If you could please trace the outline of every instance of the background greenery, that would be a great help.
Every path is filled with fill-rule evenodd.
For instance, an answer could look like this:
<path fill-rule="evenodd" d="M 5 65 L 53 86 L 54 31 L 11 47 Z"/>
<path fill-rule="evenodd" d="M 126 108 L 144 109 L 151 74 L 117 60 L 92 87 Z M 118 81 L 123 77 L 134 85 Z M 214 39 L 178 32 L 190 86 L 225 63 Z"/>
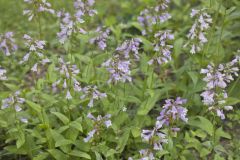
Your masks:
<path fill-rule="evenodd" d="M 63 160 L 86 159 L 113 159 L 126 159 L 138 154 L 139 150 L 147 145 L 142 142 L 140 135 L 143 128 L 154 126 L 154 121 L 160 111 L 165 99 L 180 96 L 188 99 L 187 107 L 189 120 L 188 124 L 180 124 L 181 130 L 173 140 L 172 146 L 167 145 L 164 159 L 179 159 L 183 160 L 208 159 L 222 160 L 220 159 L 240 160 L 240 144 L 239 140 L 240 130 L 240 113 L 239 109 L 240 95 L 240 86 L 239 79 L 235 80 L 228 88 L 229 98 L 228 103 L 234 105 L 234 110 L 228 113 L 225 121 L 217 120 L 216 140 L 213 147 L 211 136 L 213 132 L 212 115 L 207 113 L 207 107 L 202 104 L 200 95 L 205 85 L 200 74 L 200 69 L 205 68 L 211 62 L 216 64 L 228 62 L 232 59 L 239 48 L 240 38 L 240 0 L 222 0 L 172 0 L 170 12 L 173 18 L 159 29 L 172 29 L 175 35 L 173 55 L 173 59 L 170 63 L 163 66 L 154 68 L 148 67 L 147 63 L 150 58 L 151 52 L 150 40 L 141 36 L 141 28 L 137 21 L 138 14 L 148 6 L 154 5 L 154 0 L 97 0 L 96 7 L 98 14 L 94 19 L 90 20 L 85 27 L 89 30 L 94 30 L 99 24 L 110 28 L 112 33 L 108 45 L 108 50 L 103 53 L 87 43 L 89 36 L 78 36 L 73 39 L 72 44 L 67 43 L 63 46 L 59 44 L 56 35 L 59 30 L 59 22 L 57 18 L 49 14 L 44 14 L 41 20 L 42 38 L 47 41 L 46 51 L 53 63 L 45 68 L 38 79 L 34 79 L 29 71 L 30 65 L 19 66 L 18 62 L 25 53 L 26 49 L 21 39 L 24 33 L 37 37 L 39 30 L 37 21 L 29 22 L 22 12 L 26 7 L 22 0 L 0 0 L 0 33 L 11 31 L 15 32 L 19 49 L 13 57 L 6 57 L 0 53 L 1 66 L 8 69 L 8 82 L 0 82 L 0 99 L 6 98 L 10 94 L 19 89 L 23 91 L 23 96 L 27 101 L 24 107 L 23 115 L 29 118 L 29 123 L 16 125 L 12 110 L 0 110 L 0 159 L 32 159 L 36 160 L 51 159 Z M 73 63 L 77 64 L 81 73 L 80 81 L 84 84 L 96 84 L 102 92 L 106 92 L 109 97 L 96 103 L 96 106 L 90 109 L 86 107 L 88 101 L 74 98 L 70 103 L 64 99 L 64 93 L 53 94 L 49 86 L 58 79 L 58 73 L 54 70 L 59 54 L 69 58 L 71 53 L 66 53 L 67 47 L 72 46 Z M 135 65 L 132 74 L 134 78 L 134 83 L 117 84 L 112 86 L 107 84 L 108 74 L 104 68 L 99 67 L 106 59 L 112 55 L 115 48 L 126 39 L 137 36 L 143 40 L 140 63 Z M 193 22 L 190 16 L 191 8 L 209 8 L 215 24 L 210 30 L 208 35 L 209 41 L 202 54 L 191 55 L 183 46 L 187 40 L 186 35 Z M 84 143 L 83 139 L 91 128 L 91 122 L 85 117 L 89 111 L 93 113 L 104 115 L 108 113 L 112 114 L 112 128 L 103 132 L 100 137 L 94 144 Z M 49 0 L 55 10 L 65 9 L 71 12 L 73 8 L 71 0 Z M 64 117 L 56 116 L 53 112 L 61 113 Z M 126 112 L 121 111 L 124 107 L 128 108 Z"/>

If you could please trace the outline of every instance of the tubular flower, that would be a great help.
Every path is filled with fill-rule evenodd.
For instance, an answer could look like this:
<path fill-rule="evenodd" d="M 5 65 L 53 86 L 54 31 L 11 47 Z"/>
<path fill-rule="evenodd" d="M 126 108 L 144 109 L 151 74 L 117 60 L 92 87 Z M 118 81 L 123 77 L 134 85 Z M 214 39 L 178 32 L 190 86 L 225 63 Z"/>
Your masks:
<path fill-rule="evenodd" d="M 190 30 L 187 36 L 189 40 L 189 41 L 186 45 L 185 43 L 185 47 L 189 45 L 191 48 L 190 53 L 194 54 L 200 52 L 202 49 L 204 45 L 204 44 L 208 42 L 206 35 L 206 31 L 209 29 L 212 22 L 212 20 L 211 16 L 207 13 L 206 14 L 205 9 L 198 10 L 192 9 L 191 16 L 191 18 L 195 18 L 195 21 Z"/>
<path fill-rule="evenodd" d="M 24 2 L 25 2 L 30 5 L 31 5 L 31 8 L 33 9 L 27 9 L 23 11 L 23 15 L 27 15 L 28 16 L 28 20 L 31 21 L 36 15 L 37 17 L 37 13 L 42 12 L 47 12 L 53 14 L 55 14 L 55 11 L 50 7 L 52 7 L 50 3 L 48 2 L 46 1 L 48 0 L 24 0 Z"/>
<path fill-rule="evenodd" d="M 237 58 L 236 58 L 230 62 L 225 64 L 220 64 L 217 68 L 213 63 L 212 65 L 208 65 L 206 69 L 201 69 L 201 74 L 205 74 L 205 77 L 202 79 L 207 83 L 206 86 L 205 91 L 200 94 L 203 98 L 202 102 L 203 100 L 204 105 L 208 106 L 209 110 L 213 110 L 221 119 L 225 119 L 225 116 L 223 112 L 225 110 L 231 110 L 234 108 L 231 106 L 226 105 L 226 100 L 228 97 L 228 95 L 225 89 L 226 89 L 229 83 L 234 80 L 234 76 L 238 77 L 238 74 L 239 68 L 235 66 L 238 62 Z"/>
<path fill-rule="evenodd" d="M 9 56 L 14 53 L 17 49 L 18 48 L 16 44 L 15 43 L 15 39 L 13 38 L 14 34 L 13 32 L 6 32 L 6 33 L 1 35 L 0 33 L 0 50 L 2 50 L 6 56 Z"/>

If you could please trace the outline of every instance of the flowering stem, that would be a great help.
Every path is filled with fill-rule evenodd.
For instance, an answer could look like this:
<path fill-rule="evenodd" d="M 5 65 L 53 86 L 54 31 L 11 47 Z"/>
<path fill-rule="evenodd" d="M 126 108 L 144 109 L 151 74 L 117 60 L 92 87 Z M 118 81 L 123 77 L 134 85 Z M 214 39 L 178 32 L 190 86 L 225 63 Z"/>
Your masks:
<path fill-rule="evenodd" d="M 38 21 L 38 25 L 39 33 L 39 39 L 41 39 L 42 35 L 41 21 L 41 19 L 40 12 L 37 17 Z"/>

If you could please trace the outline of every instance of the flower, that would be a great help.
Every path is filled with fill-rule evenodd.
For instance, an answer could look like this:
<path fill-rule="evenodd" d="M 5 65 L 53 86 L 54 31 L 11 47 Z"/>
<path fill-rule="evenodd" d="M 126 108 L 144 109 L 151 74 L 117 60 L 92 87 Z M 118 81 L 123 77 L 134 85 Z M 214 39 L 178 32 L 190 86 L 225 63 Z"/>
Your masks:
<path fill-rule="evenodd" d="M 1 35 L 0 33 L 0 50 L 2 50 L 6 56 L 9 56 L 16 51 L 18 47 L 17 46 L 15 43 L 15 39 L 13 38 L 14 34 L 13 32 L 6 32 L 6 33 Z"/>
<path fill-rule="evenodd" d="M 104 31 L 103 32 L 99 26 L 95 32 L 99 35 L 93 38 L 91 38 L 89 42 L 92 44 L 97 44 L 98 46 L 101 50 L 105 50 L 105 49 L 107 46 L 106 41 L 109 35 L 110 31 L 111 30 L 107 29 Z"/>
<path fill-rule="evenodd" d="M 159 31 L 159 32 L 155 34 L 156 42 L 154 44 L 154 51 L 158 52 L 156 53 L 158 54 L 147 63 L 150 65 L 152 65 L 155 60 L 159 65 L 166 63 L 172 59 L 171 56 L 171 50 L 173 47 L 172 45 L 168 45 L 167 42 L 174 39 L 174 35 L 172 34 L 170 30 L 167 30 L 163 31 Z"/>
<path fill-rule="evenodd" d="M 203 96 L 203 101 L 202 99 L 203 104 L 209 107 L 209 110 L 216 112 L 217 116 L 218 116 L 222 119 L 225 119 L 224 110 L 231 110 L 234 108 L 231 106 L 226 105 L 226 100 L 228 97 L 228 95 L 225 89 L 227 88 L 228 84 L 229 83 L 234 80 L 234 76 L 238 77 L 238 74 L 239 68 L 235 66 L 238 62 L 239 61 L 235 58 L 234 60 L 225 64 L 219 64 L 217 68 L 214 64 L 209 64 L 206 69 L 201 69 L 201 74 L 203 74 L 206 76 L 202 79 L 207 83 L 204 91 L 201 94 L 202 98 Z"/>
<path fill-rule="evenodd" d="M 91 17 L 95 15 L 96 13 L 97 15 L 97 11 L 93 9 L 92 8 L 95 2 L 95 0 L 75 0 L 74 5 L 74 7 L 76 11 L 75 16 L 77 20 L 79 23 L 83 23 L 85 22 L 83 16 L 87 15 Z"/>
<path fill-rule="evenodd" d="M 90 141 L 94 136 L 94 134 L 99 133 L 101 130 L 100 131 L 101 127 L 105 126 L 106 128 L 110 128 L 108 127 L 112 126 L 112 124 L 111 119 L 110 121 L 111 116 L 112 115 L 108 114 L 103 117 L 100 115 L 99 115 L 96 117 L 94 117 L 91 113 L 87 113 L 89 114 L 86 116 L 94 122 L 94 129 L 89 132 L 87 137 L 83 139 L 85 140 L 84 141 L 85 143 Z"/>
<path fill-rule="evenodd" d="M 20 91 L 16 91 L 15 93 L 6 98 L 2 100 L 2 104 L 1 109 L 6 109 L 10 107 L 14 107 L 15 111 L 18 112 L 22 111 L 23 104 L 25 103 L 25 99 L 20 97 Z M 26 123 L 28 122 L 26 118 L 21 117 L 20 120 L 21 122 Z"/>
<path fill-rule="evenodd" d="M 141 39 L 137 38 L 132 38 L 134 39 L 124 41 L 119 47 L 117 47 L 116 51 L 122 53 L 123 53 L 125 59 L 129 59 L 130 57 L 130 53 L 133 53 L 134 58 L 137 60 L 139 60 L 139 51 L 138 53 L 140 44 L 142 42 Z"/>
<path fill-rule="evenodd" d="M 191 15 L 190 13 L 191 18 L 195 18 L 195 21 L 190 30 L 187 36 L 189 40 L 190 41 L 183 46 L 186 47 L 189 45 L 191 46 L 191 48 L 190 53 L 194 54 L 201 51 L 204 45 L 204 44 L 208 42 L 206 35 L 206 31 L 209 29 L 212 22 L 212 19 L 210 15 L 204 11 L 207 9 L 196 10 L 194 9 L 192 9 Z"/>
<path fill-rule="evenodd" d="M 157 117 L 157 120 L 166 125 L 173 124 L 174 122 L 175 121 L 180 119 L 181 120 L 185 122 L 189 121 L 188 120 L 187 115 L 187 109 L 181 106 L 187 102 L 187 100 L 185 99 L 183 99 L 179 97 L 177 97 L 176 100 L 170 99 L 168 99 L 166 100 L 162 110 L 159 117 Z"/>
<path fill-rule="evenodd" d="M 77 66 L 78 65 L 73 65 L 69 63 L 71 62 L 66 62 L 62 59 L 64 58 L 59 58 L 59 67 L 56 67 L 56 71 L 60 71 L 59 72 L 61 76 L 62 77 L 52 84 L 53 91 L 54 89 L 56 92 L 57 88 L 56 87 L 61 84 L 61 85 L 63 89 L 67 89 L 66 94 L 66 99 L 72 99 L 72 98 L 71 94 L 69 90 L 72 88 L 73 88 L 75 92 L 80 92 L 82 89 L 80 85 L 80 83 L 76 78 L 80 71 Z"/>
<path fill-rule="evenodd" d="M 82 90 L 83 94 L 80 98 L 83 99 L 87 97 L 90 97 L 90 100 L 88 104 L 88 107 L 93 107 L 94 103 L 94 100 L 97 100 L 107 97 L 106 93 L 101 93 L 101 92 L 97 90 L 97 86 L 89 86 L 82 88 L 81 92 Z"/>
<path fill-rule="evenodd" d="M 37 13 L 43 12 L 47 12 L 53 14 L 55 14 L 55 11 L 50 7 L 52 7 L 50 3 L 48 2 L 46 1 L 48 0 L 25 0 L 23 1 L 30 5 L 32 6 L 30 7 L 34 9 L 26 9 L 23 11 L 23 15 L 27 15 L 28 16 L 28 20 L 31 21 L 36 15 L 37 17 Z"/>
<path fill-rule="evenodd" d="M 35 40 L 28 35 L 26 33 L 23 37 L 24 41 L 25 39 L 25 44 L 28 49 L 28 52 L 27 52 L 19 63 L 20 64 L 22 64 L 28 61 L 29 61 L 30 56 L 32 56 L 32 61 L 36 60 L 37 62 L 31 67 L 31 71 L 36 72 L 38 71 L 38 68 L 39 64 L 45 65 L 45 64 L 50 62 L 51 61 L 47 58 L 45 56 L 43 53 L 44 52 L 44 48 L 46 44 L 46 42 L 42 40 Z"/>
<path fill-rule="evenodd" d="M 121 60 L 119 56 L 120 55 L 115 55 L 115 56 L 109 59 L 105 62 L 102 65 L 102 66 L 107 68 L 108 72 L 111 74 L 109 81 L 108 79 L 108 83 L 112 83 L 110 82 L 118 83 L 116 82 L 120 81 L 124 83 L 127 81 L 131 82 L 132 81 L 130 67 L 130 61 L 128 60 Z"/>
<path fill-rule="evenodd" d="M 6 75 L 7 71 L 4 69 L 0 68 L 0 80 L 7 80 L 7 76 Z"/>
<path fill-rule="evenodd" d="M 149 32 L 152 32 L 152 29 L 153 25 L 160 23 L 164 23 L 165 22 L 171 18 L 171 16 L 168 12 L 168 11 L 170 0 L 160 0 L 162 1 L 158 2 L 158 5 L 154 7 L 150 7 L 149 9 L 145 9 L 142 11 L 141 12 L 139 18 L 138 16 L 138 21 L 140 24 L 144 29 L 142 32 L 143 35 L 146 35 L 148 31 Z"/>

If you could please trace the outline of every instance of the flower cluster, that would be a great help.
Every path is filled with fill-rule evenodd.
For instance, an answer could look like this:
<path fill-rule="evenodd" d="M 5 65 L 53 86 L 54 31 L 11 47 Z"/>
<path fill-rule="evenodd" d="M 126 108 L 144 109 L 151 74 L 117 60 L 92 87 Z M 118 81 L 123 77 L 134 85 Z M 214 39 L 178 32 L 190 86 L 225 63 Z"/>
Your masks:
<path fill-rule="evenodd" d="M 154 62 L 155 61 L 160 65 L 166 63 L 172 59 L 171 56 L 171 50 L 173 47 L 173 46 L 166 43 L 169 41 L 174 39 L 174 35 L 172 34 L 170 30 L 166 30 L 164 31 L 159 31 L 159 32 L 155 34 L 156 42 L 154 44 L 154 51 L 158 52 L 157 53 L 156 57 L 152 58 L 148 63 L 150 65 L 152 65 Z"/>
<path fill-rule="evenodd" d="M 187 100 L 185 99 L 183 99 L 179 97 L 177 97 L 176 100 L 170 99 L 168 99 L 166 100 L 162 110 L 159 117 L 157 117 L 157 120 L 161 122 L 161 124 L 162 124 L 173 127 L 174 122 L 178 121 L 179 120 L 183 120 L 181 121 L 186 122 L 188 121 L 187 114 L 187 109 L 181 106 L 187 102 Z M 170 128 L 174 131 L 178 131 L 180 129 L 175 127 L 176 128 Z"/>
<path fill-rule="evenodd" d="M 127 40 L 122 43 L 119 47 L 117 47 L 116 51 L 123 54 L 123 55 L 125 59 L 129 59 L 130 57 L 130 53 L 133 53 L 134 59 L 139 60 L 139 49 L 141 48 L 139 48 L 141 41 L 142 43 L 141 39 L 137 38 L 132 38 L 134 39 Z"/>
<path fill-rule="evenodd" d="M 132 81 L 130 67 L 130 61 L 128 60 L 121 59 L 119 55 L 116 55 L 114 56 L 105 62 L 103 64 L 104 67 L 106 67 L 108 71 L 111 75 L 110 76 L 110 80 L 109 78 L 108 83 L 112 83 L 110 82 L 117 83 L 119 81 L 125 83 L 127 81 L 131 82 Z"/>
<path fill-rule="evenodd" d="M 48 2 L 46 1 L 48 0 L 24 0 L 24 2 L 29 3 L 27 4 L 31 5 L 31 8 L 33 9 L 27 9 L 23 11 L 23 15 L 27 15 L 28 16 L 28 20 L 31 21 L 36 15 L 37 17 L 37 13 L 42 12 L 47 12 L 53 14 L 55 14 L 55 11 L 50 7 L 52 7 L 50 3 Z"/>
<path fill-rule="evenodd" d="M 151 130 L 142 130 L 141 136 L 143 140 L 143 141 L 148 142 L 152 149 L 156 151 L 161 150 L 163 149 L 162 144 L 167 143 L 168 143 L 167 135 L 163 132 L 161 130 L 163 126 L 163 123 L 160 121 L 156 121 L 154 128 Z M 143 149 L 145 150 L 141 150 L 141 155 L 146 156 L 146 155 L 152 157 L 153 153 L 149 152 L 149 149 Z M 147 153 L 149 154 L 146 154 Z"/>
<path fill-rule="evenodd" d="M 185 122 L 188 120 L 186 116 L 187 112 L 187 108 L 182 107 L 182 105 L 186 103 L 186 99 L 183 99 L 177 96 L 176 100 L 171 99 L 167 99 L 165 104 L 163 107 L 162 111 L 160 112 L 160 116 L 158 116 L 154 127 L 152 130 L 142 130 L 141 136 L 143 140 L 143 141 L 147 142 L 150 146 L 150 148 L 146 149 L 140 150 L 141 159 L 143 160 L 147 159 L 151 160 L 155 159 L 153 151 L 158 151 L 163 150 L 162 144 L 168 143 L 167 135 L 162 131 L 164 125 L 167 126 L 173 127 L 173 124 L 180 119 Z M 174 127 L 176 128 L 171 128 L 172 131 L 179 131 L 179 128 Z"/>
<path fill-rule="evenodd" d="M 86 32 L 83 28 L 79 27 L 78 23 L 83 23 L 85 22 L 84 17 L 86 15 L 92 16 L 91 17 L 97 13 L 97 11 L 93 9 L 91 9 L 93 6 L 95 2 L 95 0 L 75 0 L 74 5 L 75 10 L 75 14 L 73 16 L 68 12 L 62 12 L 64 11 L 58 12 L 57 16 L 60 18 L 60 32 L 58 33 L 57 34 L 59 41 L 62 44 L 64 44 L 73 33 L 78 33 L 85 34 Z"/>
<path fill-rule="evenodd" d="M 111 115 L 112 114 L 108 114 L 103 117 L 100 115 L 99 115 L 96 117 L 95 117 L 90 113 L 86 116 L 94 122 L 94 129 L 88 133 L 88 135 L 85 139 L 84 137 L 84 142 L 86 142 L 86 143 L 90 141 L 94 136 L 96 134 L 98 135 L 101 131 L 101 129 L 105 126 L 107 128 L 109 128 L 112 124 L 111 119 L 110 121 Z"/>
<path fill-rule="evenodd" d="M 72 88 L 77 92 L 81 91 L 80 82 L 77 81 L 76 77 L 80 72 L 80 71 L 76 65 L 71 65 L 70 62 L 66 62 L 61 58 L 59 58 L 59 62 L 60 66 L 55 70 L 59 71 L 62 77 L 57 81 L 52 84 L 53 89 L 56 90 L 58 85 L 60 85 L 62 82 L 62 87 L 67 90 L 66 97 L 67 100 L 72 99 L 71 92 L 70 94 L 70 89 Z"/>
<path fill-rule="evenodd" d="M 0 68 L 0 80 L 7 80 L 7 76 L 6 75 L 7 71 L 4 69 Z"/>
<path fill-rule="evenodd" d="M 101 50 L 105 50 L 105 49 L 107 46 L 106 42 L 108 37 L 110 33 L 110 31 L 111 30 L 107 29 L 104 31 L 101 30 L 101 26 L 100 28 L 99 26 L 95 32 L 99 35 L 93 38 L 91 38 L 89 42 L 92 44 L 97 44 L 98 46 Z"/>
<path fill-rule="evenodd" d="M 168 11 L 170 0 L 160 0 L 160 1 L 156 7 L 151 7 L 150 9 L 146 9 L 141 12 L 139 18 L 138 16 L 138 20 L 141 25 L 144 29 L 142 32 L 143 35 L 146 35 L 147 33 L 147 31 L 152 32 L 152 26 L 158 23 L 162 23 L 166 21 L 171 18 L 171 16 L 168 12 Z"/>
<path fill-rule="evenodd" d="M 206 37 L 206 32 L 209 28 L 212 22 L 212 20 L 211 16 L 207 13 L 206 14 L 205 9 L 198 10 L 192 9 L 191 16 L 193 18 L 195 18 L 195 21 L 190 30 L 187 36 L 190 41 L 185 46 L 185 47 L 189 45 L 191 46 L 191 48 L 190 53 L 194 54 L 200 52 L 205 43 L 209 42 L 208 41 Z"/>
<path fill-rule="evenodd" d="M 38 67 L 39 63 L 43 65 L 50 62 L 50 60 L 44 56 L 43 52 L 46 44 L 46 42 L 42 40 L 35 40 L 28 35 L 25 34 L 23 38 L 24 38 L 25 42 L 25 44 L 28 48 L 29 51 L 24 56 L 22 60 L 21 62 L 20 60 L 20 64 L 22 64 L 28 61 L 31 55 L 34 60 L 37 60 L 36 64 L 34 61 L 34 64 L 31 69 L 31 71 L 36 72 L 38 71 Z"/>
<path fill-rule="evenodd" d="M 92 8 L 95 2 L 95 0 L 75 0 L 74 5 L 74 7 L 76 11 L 75 16 L 78 22 L 83 23 L 85 22 L 83 16 L 87 15 L 91 17 L 95 15 L 96 13 L 97 15 L 97 11 L 93 9 Z"/>
<path fill-rule="evenodd" d="M 97 90 L 97 86 L 89 86 L 82 88 L 83 95 L 79 98 L 83 99 L 87 97 L 90 97 L 90 100 L 88 104 L 88 107 L 93 107 L 94 103 L 94 100 L 97 100 L 107 97 L 106 93 L 101 93 L 101 92 Z"/>
<path fill-rule="evenodd" d="M 226 64 L 221 64 L 217 67 L 216 68 L 214 64 L 207 66 L 207 69 L 203 69 L 201 70 L 201 74 L 205 74 L 206 75 L 203 80 L 207 83 L 205 90 L 201 95 L 203 98 L 203 104 L 209 106 L 209 110 L 212 110 L 217 113 L 217 114 L 221 119 L 225 119 L 225 114 L 224 116 L 223 110 L 231 110 L 234 108 L 231 106 L 227 106 L 226 104 L 226 100 L 228 97 L 228 95 L 226 91 L 227 84 L 234 80 L 233 76 L 238 76 L 238 74 L 239 68 L 234 65 L 239 62 L 237 58 Z"/>
<path fill-rule="evenodd" d="M 15 39 L 14 41 L 13 36 L 14 36 L 13 32 L 6 32 L 6 33 L 1 35 L 0 33 L 0 50 L 2 50 L 6 56 L 10 56 L 12 53 L 16 51 L 18 47 L 17 46 L 15 43 Z"/>
<path fill-rule="evenodd" d="M 13 95 L 11 95 L 7 98 L 2 100 L 2 104 L 1 109 L 5 109 L 10 107 L 14 107 L 15 111 L 18 112 L 22 111 L 22 106 L 25 101 L 25 99 L 20 97 L 20 91 L 16 91 Z M 28 122 L 26 118 L 21 118 L 20 120 L 25 123 L 27 123 Z"/>

